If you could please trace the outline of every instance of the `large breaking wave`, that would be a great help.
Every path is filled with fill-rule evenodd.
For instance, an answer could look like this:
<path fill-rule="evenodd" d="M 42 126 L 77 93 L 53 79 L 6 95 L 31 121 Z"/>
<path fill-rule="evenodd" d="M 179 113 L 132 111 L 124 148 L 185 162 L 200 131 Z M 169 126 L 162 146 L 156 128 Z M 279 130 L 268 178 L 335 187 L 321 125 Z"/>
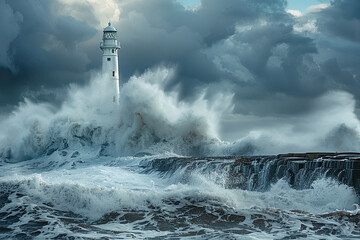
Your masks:
<path fill-rule="evenodd" d="M 206 99 L 205 95 L 206 91 L 200 92 L 198 98 L 192 102 L 180 101 L 178 95 L 175 91 L 165 92 L 166 83 L 173 77 L 176 71 L 163 67 L 148 71 L 140 76 L 133 76 L 121 89 L 120 106 L 114 105 L 108 95 L 112 84 L 98 76 L 94 77 L 90 84 L 85 87 L 71 86 L 68 93 L 68 98 L 59 110 L 45 103 L 34 103 L 25 99 L 11 115 L 3 119 L 0 124 L 0 156 L 15 161 L 30 159 L 43 155 L 66 149 L 85 149 L 93 151 L 100 155 L 127 156 L 142 153 L 156 154 L 167 152 L 182 155 L 242 155 L 272 153 L 288 151 L 331 150 L 359 150 L 359 122 L 353 112 L 355 102 L 349 94 L 341 92 L 331 93 L 319 99 L 317 103 L 319 109 L 325 103 L 332 102 L 332 109 L 322 110 L 325 114 L 315 114 L 305 117 L 296 127 L 312 126 L 313 130 L 307 128 L 308 134 L 299 134 L 294 138 L 294 129 L 274 129 L 270 131 L 252 131 L 246 136 L 239 136 L 239 140 L 232 142 L 222 141 L 219 137 L 219 122 L 224 114 L 230 114 L 233 108 L 232 102 L 233 94 L 229 93 L 218 94 L 213 101 Z M 322 132 L 318 131 L 320 125 Z M 345 101 L 346 106 L 341 105 Z"/>
<path fill-rule="evenodd" d="M 86 87 L 70 86 L 66 100 L 59 109 L 47 104 L 34 103 L 26 99 L 12 114 L 0 119 L 0 211 L 2 218 L 0 225 L 0 238 L 94 238 L 152 238 L 167 237 L 196 239 L 209 238 L 220 239 L 237 237 L 246 239 L 285 238 L 341 239 L 350 236 L 359 236 L 359 219 L 358 197 L 352 187 L 325 177 L 328 172 L 326 168 L 302 178 L 304 171 L 287 176 L 281 164 L 269 157 L 263 157 L 249 164 L 230 157 L 217 158 L 173 157 L 179 155 L 198 156 L 263 154 L 317 149 L 348 150 L 357 150 L 359 145 L 358 127 L 359 123 L 353 111 L 354 101 L 351 95 L 341 92 L 330 93 L 316 100 L 316 112 L 293 121 L 298 124 L 254 131 L 234 142 L 221 141 L 220 120 L 233 111 L 232 93 L 221 94 L 208 100 L 204 89 L 193 102 L 180 101 L 176 91 L 170 92 L 164 90 L 167 82 L 171 80 L 175 73 L 172 69 L 161 67 L 130 79 L 121 89 L 120 105 L 112 104 L 110 94 L 111 83 L 96 75 Z"/>
<path fill-rule="evenodd" d="M 154 71 L 149 71 L 138 77 L 133 77 L 122 88 L 121 93 L 120 106 L 112 104 L 108 94 L 111 84 L 100 77 L 95 77 L 89 86 L 82 88 L 72 86 L 69 91 L 69 98 L 58 111 L 46 104 L 36 104 L 26 99 L 11 116 L 1 122 L 0 151 L 2 156 L 19 160 L 33 158 L 43 154 L 49 154 L 54 151 L 69 148 L 79 149 L 88 147 L 97 148 L 103 154 L 117 155 L 121 156 L 135 154 L 141 151 L 146 151 L 151 153 L 168 151 L 183 154 L 200 154 L 205 145 L 220 142 L 217 137 L 216 130 L 218 118 L 222 112 L 231 109 L 231 96 L 219 95 L 221 109 L 216 104 L 210 106 L 202 93 L 194 103 L 178 102 L 176 93 L 165 94 L 163 89 L 165 82 L 173 76 L 173 69 L 160 68 Z"/>

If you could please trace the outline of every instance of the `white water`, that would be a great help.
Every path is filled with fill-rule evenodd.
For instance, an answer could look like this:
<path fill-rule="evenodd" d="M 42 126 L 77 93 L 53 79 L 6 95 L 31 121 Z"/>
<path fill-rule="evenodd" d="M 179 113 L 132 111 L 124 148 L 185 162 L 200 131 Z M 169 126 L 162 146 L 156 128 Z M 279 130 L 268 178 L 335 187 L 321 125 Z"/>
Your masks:
<path fill-rule="evenodd" d="M 93 77 L 90 85 L 82 88 L 75 86 L 69 88 L 69 97 L 59 110 L 45 104 L 36 104 L 26 100 L 18 106 L 16 110 L 8 116 L 1 118 L 0 127 L 0 156 L 9 157 L 15 161 L 20 161 L 40 156 L 51 148 L 61 148 L 65 139 L 71 149 L 80 149 L 88 147 L 92 149 L 99 148 L 103 144 L 107 144 L 105 153 L 114 156 L 127 156 L 142 152 L 147 152 L 155 154 L 170 152 L 182 155 L 222 155 L 263 154 L 296 151 L 358 151 L 360 145 L 359 128 L 360 124 L 354 113 L 354 101 L 351 95 L 341 92 L 332 92 L 318 99 L 311 114 L 294 119 L 290 119 L 280 125 L 272 125 L 266 122 L 259 123 L 258 130 L 251 130 L 247 136 L 238 136 L 239 140 L 232 142 L 223 141 L 219 139 L 219 124 L 224 117 L 228 117 L 233 109 L 231 93 L 220 93 L 209 100 L 205 98 L 206 90 L 200 92 L 197 100 L 190 102 L 179 101 L 177 92 L 165 92 L 164 88 L 166 84 L 175 74 L 173 70 L 162 67 L 154 70 L 150 70 L 138 77 L 134 76 L 121 88 L 120 107 L 109 103 L 108 91 L 111 86 L 98 76 Z M 272 128 L 265 127 L 269 124 Z"/>
<path fill-rule="evenodd" d="M 313 219 L 337 226 L 344 225 L 343 235 L 351 235 L 351 223 L 319 218 L 315 215 L 342 210 L 351 213 L 359 201 L 353 189 L 329 179 L 320 179 L 314 182 L 310 189 L 294 190 L 283 180 L 278 181 L 266 192 L 254 192 L 237 189 L 227 189 L 224 184 L 226 176 L 223 172 L 204 175 L 195 170 L 189 176 L 180 171 L 163 177 L 155 172 L 142 175 L 138 165 L 143 158 L 152 159 L 174 156 L 263 154 L 289 151 L 334 150 L 350 148 L 354 151 L 358 150 L 358 135 L 359 123 L 354 113 L 354 101 L 348 93 L 331 93 L 318 99 L 313 113 L 287 125 L 269 129 L 263 126 L 234 142 L 227 142 L 219 139 L 219 124 L 224 116 L 232 114 L 232 93 L 220 94 L 211 101 L 205 98 L 205 91 L 199 94 L 197 100 L 190 102 L 179 101 L 176 92 L 165 93 L 164 86 L 173 77 L 174 71 L 166 68 L 158 68 L 136 77 L 132 77 L 121 89 L 120 107 L 109 103 L 107 93 L 110 87 L 100 77 L 94 77 L 89 86 L 82 88 L 72 85 L 69 90 L 69 97 L 59 110 L 45 104 L 36 104 L 26 100 L 11 114 L 0 119 L 0 155 L 1 165 L 0 182 L 10 189 L 9 202 L 0 211 L 8 214 L 21 215 L 20 219 L 10 227 L 14 233 L 22 231 L 20 226 L 39 218 L 49 222 L 38 237 L 50 237 L 63 232 L 75 237 L 107 237 L 106 233 L 74 233 L 53 211 L 69 211 L 77 214 L 89 224 L 113 212 L 132 211 L 146 213 L 143 220 L 152 224 L 155 208 L 165 212 L 164 216 L 178 213 L 182 207 L 189 205 L 204 208 L 211 213 L 218 208 L 223 209 L 228 214 L 241 214 L 247 217 L 243 224 L 251 225 L 250 216 L 255 213 L 260 213 L 284 224 L 291 223 L 291 231 L 298 231 L 304 219 Z M 130 231 L 138 237 L 165 236 L 167 231 L 160 232 L 139 227 L 139 222 L 120 224 L 113 221 L 102 224 L 92 224 L 102 229 Z M 273 224 L 274 233 L 270 234 L 260 230 L 246 236 L 257 239 L 280 237 L 285 234 L 279 222 Z M 193 231 L 206 229 L 208 235 L 215 234 L 217 230 L 197 224 L 190 224 Z M 136 153 L 156 154 L 150 157 L 132 157 Z M 25 213 L 17 209 L 26 206 Z M 294 214 L 292 210 L 305 212 Z M 179 205 L 173 204 L 176 200 L 180 201 Z M 295 128 L 301 126 L 302 132 Z M 329 100 L 331 107 L 326 107 Z M 332 234 L 329 239 L 336 238 Z"/>
<path fill-rule="evenodd" d="M 269 218 L 275 218 L 266 211 L 273 212 L 281 211 L 284 218 L 289 218 L 294 222 L 293 231 L 299 226 L 303 218 L 314 218 L 314 221 L 320 221 L 314 216 L 339 211 L 354 211 L 358 199 L 353 189 L 329 179 L 320 179 L 314 182 L 310 189 L 298 190 L 292 189 L 283 179 L 271 186 L 270 190 L 266 192 L 255 192 L 238 189 L 226 189 L 221 178 L 217 175 L 216 181 L 209 175 L 199 174 L 196 170 L 184 181 L 179 182 L 184 176 L 182 171 L 177 171 L 172 175 L 162 177 L 155 172 L 150 174 L 140 174 L 137 167 L 142 158 L 123 157 L 115 159 L 111 157 L 96 159 L 71 160 L 70 157 L 62 159 L 55 154 L 51 156 L 3 166 L 4 171 L 0 174 L 0 182 L 5 183 L 15 192 L 9 197 L 10 203 L 3 207 L 0 212 L 16 214 L 18 206 L 27 206 L 26 212 L 18 222 L 9 227 L 15 228 L 39 218 L 48 221 L 50 215 L 54 226 L 57 225 L 58 218 L 40 209 L 50 204 L 54 210 L 70 211 L 84 217 L 90 222 L 98 220 L 108 213 L 126 211 L 147 212 L 151 214 L 144 220 L 151 222 L 152 209 L 157 208 L 169 213 L 175 212 L 182 207 L 188 204 L 211 209 L 213 204 L 215 209 L 217 204 L 229 214 L 241 214 L 250 219 L 251 213 L 259 211 Z M 123 224 L 109 222 L 104 225 L 100 224 L 94 224 L 99 228 L 115 231 L 122 230 L 138 232 L 138 237 L 163 236 L 169 232 L 155 232 L 148 230 L 136 231 L 138 222 Z M 47 226 L 42 229 L 44 236 L 68 232 L 69 236 L 81 237 L 64 226 L 54 231 L 53 226 Z M 258 232 L 253 237 L 263 239 L 267 234 Z M 343 230 L 351 232 L 351 227 L 345 221 Z M 284 232 L 280 231 L 269 236 L 281 236 Z M 179 201 L 180 205 L 173 205 L 170 201 Z M 94 232 L 83 236 L 96 237 Z M 291 210 L 302 211 L 298 214 L 293 214 Z M 330 224 L 330 220 L 323 219 L 323 223 Z M 19 197 L 15 193 L 20 193 L 24 197 Z M 201 229 L 201 225 L 192 227 Z M 101 234 L 97 237 L 105 237 L 106 235 Z M 333 221 L 332 224 L 342 224 Z M 78 163 L 74 168 L 73 162 Z"/>
<path fill-rule="evenodd" d="M 50 202 L 63 210 L 69 210 L 95 220 L 107 213 L 125 208 L 146 210 L 148 205 L 161 207 L 164 199 L 184 199 L 188 197 L 198 199 L 214 199 L 237 211 L 254 207 L 267 208 L 275 208 L 285 210 L 299 210 L 309 212 L 313 214 L 320 214 L 342 210 L 352 210 L 357 200 L 357 196 L 352 188 L 329 179 L 320 179 L 315 181 L 310 189 L 300 190 L 292 189 L 285 180 L 281 180 L 276 183 L 266 192 L 255 192 L 238 189 L 228 189 L 214 182 L 206 176 L 195 174 L 191 176 L 188 183 L 177 182 L 178 176 L 174 175 L 169 179 L 160 178 L 155 174 L 141 174 L 131 171 L 124 166 L 120 167 L 113 167 L 95 164 L 84 164 L 89 166 L 73 169 L 56 169 L 38 174 L 2 176 L 0 181 L 19 183 L 21 191 L 26 193 L 42 202 Z M 126 159 L 122 159 L 120 161 L 133 161 Z"/>

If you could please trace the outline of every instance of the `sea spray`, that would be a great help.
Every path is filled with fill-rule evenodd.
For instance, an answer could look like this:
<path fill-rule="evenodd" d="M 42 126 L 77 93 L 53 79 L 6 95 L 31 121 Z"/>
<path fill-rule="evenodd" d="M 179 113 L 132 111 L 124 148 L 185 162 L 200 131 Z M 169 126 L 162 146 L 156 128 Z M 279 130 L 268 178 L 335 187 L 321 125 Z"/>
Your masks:
<path fill-rule="evenodd" d="M 19 238 L 110 238 L 170 238 L 174 237 L 203 238 L 239 238 L 246 237 L 258 239 L 269 238 L 293 238 L 301 236 L 313 239 L 340 239 L 360 236 L 359 215 L 353 204 L 358 204 L 358 199 L 353 188 L 320 174 L 307 186 L 294 188 L 287 178 L 277 174 L 277 170 L 281 165 L 273 164 L 275 156 L 245 157 L 213 157 L 201 158 L 174 156 L 170 153 L 143 157 L 119 157 L 98 155 L 96 150 L 88 153 L 89 147 L 77 149 L 79 155 L 74 156 L 69 149 L 64 150 L 29 160 L 16 163 L 1 162 L 0 185 L 0 210 L 1 220 L 0 238 L 8 239 Z M 257 174 L 260 181 L 251 188 L 247 188 L 248 175 Z M 290 159 L 296 162 L 299 157 Z M 65 156 L 64 151 L 70 152 Z"/>
<path fill-rule="evenodd" d="M 172 152 L 190 155 L 206 154 L 206 145 L 220 142 L 217 136 L 217 124 L 222 113 L 231 111 L 232 107 L 231 102 L 232 95 L 219 97 L 216 104 L 211 104 L 202 94 L 192 103 L 180 102 L 175 91 L 167 94 L 164 91 L 165 82 L 172 78 L 174 73 L 173 69 L 157 68 L 140 76 L 131 78 L 121 89 L 121 106 L 106 102 L 110 86 L 98 76 L 93 79 L 89 86 L 81 87 L 71 86 L 69 90 L 69 99 L 65 101 L 61 108 L 57 111 L 47 104 L 36 104 L 26 100 L 7 118 L 1 123 L 0 148 L 1 156 L 16 161 L 30 159 L 45 154 L 50 154 L 55 151 L 67 149 L 98 148 L 101 153 L 116 156 L 131 155 L 141 151 L 147 151 L 151 153 Z"/>
<path fill-rule="evenodd" d="M 138 154 L 154 154 L 171 153 L 190 156 L 219 156 L 264 154 L 294 151 L 327 151 L 356 150 L 360 149 L 359 122 L 354 113 L 354 98 L 345 92 L 330 92 L 317 99 L 313 113 L 296 120 L 294 124 L 288 124 L 275 128 L 267 129 L 260 126 L 260 130 L 254 130 L 232 142 L 220 140 L 219 125 L 222 118 L 232 113 L 234 107 L 232 103 L 233 93 L 222 93 L 209 99 L 206 96 L 206 89 L 200 91 L 197 98 L 192 102 L 180 101 L 177 91 L 164 91 L 166 83 L 173 78 L 177 71 L 164 67 L 158 67 L 138 76 L 133 76 L 121 87 L 120 106 L 108 102 L 108 93 L 112 87 L 109 82 L 96 75 L 91 79 L 89 85 L 81 87 L 74 85 L 69 87 L 67 99 L 59 109 L 47 104 L 34 103 L 26 99 L 9 116 L 2 118 L 0 125 L 0 157 L 9 161 L 20 161 L 63 151 L 74 152 L 93 151 L 102 156 L 126 156 Z M 331 106 L 324 108 L 326 102 L 332 102 Z"/>
<path fill-rule="evenodd" d="M 106 176 L 94 173 L 95 169 L 87 167 L 69 171 L 69 176 L 74 176 L 73 180 L 61 177 L 55 170 L 42 176 L 37 174 L 15 178 L 11 177 L 0 177 L 3 189 L 7 188 L 19 195 L 27 195 L 20 201 L 41 204 L 45 203 L 63 211 L 70 211 L 81 215 L 93 220 L 99 219 L 106 214 L 124 209 L 143 210 L 150 211 L 152 207 L 170 208 L 174 208 L 172 200 L 188 200 L 198 204 L 211 200 L 238 211 L 255 207 L 305 211 L 314 214 L 323 214 L 340 210 L 351 210 L 358 201 L 356 194 L 353 189 L 332 179 L 324 178 L 315 180 L 308 189 L 298 190 L 293 188 L 283 179 L 271 185 L 268 191 L 262 192 L 225 188 L 223 184 L 209 175 L 200 174 L 195 170 L 188 176 L 187 181 L 178 182 L 180 172 L 168 177 L 166 181 L 160 179 L 155 175 L 139 175 L 135 173 L 126 173 L 131 184 L 118 184 L 115 177 L 113 183 L 103 184 Z M 97 170 L 106 171 L 111 175 L 115 176 L 119 169 L 98 165 Z M 141 189 L 136 189 L 137 181 L 145 181 Z M 93 171 L 93 180 L 85 176 Z M 12 197 L 8 200 L 19 202 L 18 197 Z M 88 180 L 87 184 L 78 177 L 82 176 Z M 149 184 L 151 179 L 156 185 Z"/>

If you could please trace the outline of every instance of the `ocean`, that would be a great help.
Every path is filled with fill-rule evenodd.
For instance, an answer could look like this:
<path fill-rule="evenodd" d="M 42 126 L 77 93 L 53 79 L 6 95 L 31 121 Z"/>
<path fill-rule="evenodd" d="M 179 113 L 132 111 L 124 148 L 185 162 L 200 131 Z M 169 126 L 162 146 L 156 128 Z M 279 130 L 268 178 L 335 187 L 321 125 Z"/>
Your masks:
<path fill-rule="evenodd" d="M 221 140 L 218 135 L 218 126 L 222 113 L 232 110 L 231 96 L 218 96 L 219 105 L 210 105 L 203 95 L 190 103 L 178 101 L 176 93 L 164 93 L 163 86 L 173 73 L 169 69 L 161 68 L 130 79 L 121 89 L 120 105 L 109 104 L 106 92 L 108 88 L 102 79 L 95 77 L 89 86 L 81 87 L 72 86 L 69 90 L 69 96 L 60 109 L 43 103 L 36 103 L 26 100 L 12 113 L 2 118 L 0 128 L 0 239 L 360 239 L 360 218 L 359 199 L 354 187 L 347 183 L 343 172 L 330 172 L 322 166 L 311 171 L 300 170 L 293 174 L 277 163 L 290 160 L 282 159 L 271 153 L 281 153 L 287 146 L 249 138 L 231 142 Z M 299 151 L 307 148 L 299 143 Z M 298 158 L 297 163 L 304 164 Z"/>
<path fill-rule="evenodd" d="M 259 185 L 254 189 L 250 182 L 251 177 L 235 184 L 234 179 L 241 179 L 243 173 L 231 174 L 236 166 L 236 157 L 203 159 L 169 156 L 117 157 L 95 156 L 88 152 L 77 155 L 70 152 L 64 157 L 66 150 L 54 151 L 51 155 L 17 163 L 2 162 L 0 204 L 0 238 L 5 239 L 358 239 L 360 235 L 360 209 L 354 204 L 358 204 L 358 198 L 354 189 L 331 178 L 319 175 L 309 186 L 299 186 L 295 188 L 289 184 L 286 177 L 268 182 L 258 179 Z M 262 167 L 263 171 L 258 172 L 266 178 L 267 171 Z"/>

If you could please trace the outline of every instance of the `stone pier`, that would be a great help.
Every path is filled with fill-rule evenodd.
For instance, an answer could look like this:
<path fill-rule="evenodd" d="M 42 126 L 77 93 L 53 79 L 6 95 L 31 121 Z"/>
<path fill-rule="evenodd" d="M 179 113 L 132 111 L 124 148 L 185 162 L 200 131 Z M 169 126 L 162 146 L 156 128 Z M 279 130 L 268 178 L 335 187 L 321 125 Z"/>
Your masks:
<path fill-rule="evenodd" d="M 293 153 L 265 156 L 237 156 L 215 157 L 172 157 L 172 158 L 145 160 L 140 163 L 140 166 L 144 168 L 144 172 L 149 172 L 156 171 L 164 175 L 172 174 L 178 170 L 182 169 L 184 176 L 189 176 L 194 170 L 201 174 L 214 175 L 219 174 L 226 177 L 226 188 L 238 188 L 257 191 L 266 191 L 274 183 L 281 179 L 285 179 L 289 184 L 295 188 L 302 189 L 310 187 L 314 180 L 323 177 L 330 177 L 342 183 L 353 187 L 360 197 L 360 153 L 352 152 L 343 152 L 339 153 L 327 152 L 311 152 L 309 153 Z"/>
<path fill-rule="evenodd" d="M 321 169 L 326 171 L 328 176 L 334 177 L 338 180 L 355 188 L 358 194 L 360 193 L 360 153 L 354 152 L 329 153 L 319 152 L 312 152 L 310 153 L 295 153 L 281 154 L 277 155 L 277 159 L 281 160 L 285 160 L 287 169 L 290 174 L 296 175 L 299 171 L 301 169 L 309 170 L 309 172 L 317 169 Z"/>

